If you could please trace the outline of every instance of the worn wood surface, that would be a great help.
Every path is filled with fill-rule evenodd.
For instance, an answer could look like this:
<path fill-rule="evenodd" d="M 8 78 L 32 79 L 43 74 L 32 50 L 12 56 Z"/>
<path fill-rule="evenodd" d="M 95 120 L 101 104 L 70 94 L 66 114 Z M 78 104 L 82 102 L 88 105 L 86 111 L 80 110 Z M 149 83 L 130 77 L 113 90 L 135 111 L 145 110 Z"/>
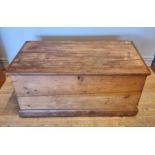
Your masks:
<path fill-rule="evenodd" d="M 45 76 L 41 76 L 37 75 L 39 76 L 12 76 L 12 78 L 15 88 L 17 96 L 42 96 L 59 95 L 63 95 L 90 94 L 112 93 L 114 92 L 116 93 L 125 92 L 141 92 L 143 88 L 143 87 L 146 77 L 145 75 L 122 76 Z"/>
<path fill-rule="evenodd" d="M 131 116 L 136 115 L 138 111 L 137 107 L 133 106 L 132 106 L 125 108 L 122 112 L 122 108 L 118 108 L 120 107 L 113 109 L 107 109 L 102 110 L 98 109 L 90 110 L 91 109 L 87 110 L 69 110 L 51 110 L 33 110 L 32 109 L 26 110 L 20 110 L 19 113 L 21 116 L 22 117 L 51 117 L 49 116 L 56 117 L 77 117 L 81 116 L 85 117 L 87 116 L 91 117 L 91 116 L 95 117 L 100 116 Z"/>
<path fill-rule="evenodd" d="M 3 86 L 0 90 L 0 126 L 155 126 L 155 74 L 152 72 L 151 76 L 148 76 L 146 81 L 142 95 L 139 104 L 139 111 L 137 115 L 132 117 L 60 117 L 38 118 L 23 118 L 19 117 L 18 112 L 19 108 L 17 102 L 16 97 L 14 93 L 12 84 L 11 79 L 10 77 L 7 77 L 7 79 Z"/>
<path fill-rule="evenodd" d="M 109 41 L 111 40 L 106 40 L 102 41 L 38 41 L 26 42 L 23 47 L 10 66 L 7 73 L 14 74 L 43 74 L 41 73 L 48 74 L 57 74 L 55 75 L 61 74 L 74 75 L 72 74 L 81 75 L 108 75 L 113 74 L 111 75 L 126 74 L 150 74 L 148 69 L 142 60 L 135 47 L 134 47 L 132 42 L 128 41 L 121 41 L 117 40 Z"/>
<path fill-rule="evenodd" d="M 92 115 L 92 110 L 94 115 L 105 115 L 107 114 L 112 116 L 123 115 L 130 115 L 135 114 L 135 111 L 137 111 L 137 106 L 144 84 L 147 75 L 113 76 L 52 76 L 45 76 L 13 76 L 13 81 L 15 88 L 20 109 L 22 109 L 21 116 L 23 113 L 25 117 L 26 112 L 34 116 L 33 110 L 39 110 L 39 117 L 41 108 L 42 110 L 42 116 L 58 116 L 58 114 L 63 116 L 67 114 L 70 116 L 84 115 L 84 109 L 86 116 Z M 66 113 L 64 114 L 60 114 L 60 110 Z M 52 110 L 54 110 L 54 114 L 50 114 Z M 35 112 L 35 116 L 37 116 L 38 112 Z M 58 111 L 56 114 L 56 109 Z M 133 109 L 133 112 L 130 110 Z M 49 110 L 49 112 L 46 111 Z M 71 114 L 68 113 L 71 112 Z"/>
<path fill-rule="evenodd" d="M 69 116 L 77 116 L 86 114 L 86 116 L 92 115 L 92 109 L 93 111 L 93 115 L 103 115 L 107 114 L 112 116 L 115 115 L 131 115 L 137 111 L 137 106 L 146 77 L 150 72 L 132 42 L 129 41 L 107 40 L 101 41 L 31 41 L 25 43 L 9 67 L 8 72 L 12 77 L 20 109 L 20 114 L 25 116 L 30 114 L 37 116 L 37 114 L 47 116 L 55 115 L 56 116 L 62 112 L 66 113 L 60 115 L 64 116 L 69 113 Z M 55 114 L 50 114 L 53 110 Z"/>
<path fill-rule="evenodd" d="M 90 109 L 93 110 L 98 109 L 105 110 L 110 109 L 114 111 L 118 108 L 123 110 L 128 108 L 129 107 L 137 107 L 138 102 L 141 94 L 141 92 L 129 92 L 125 93 L 114 93 L 89 95 L 64 95 L 44 96 L 40 96 L 22 97 L 18 97 L 18 98 L 20 109 L 59 109 L 57 110 L 66 109 L 71 110 L 71 109 L 75 110 L 76 109 L 86 110 Z"/>

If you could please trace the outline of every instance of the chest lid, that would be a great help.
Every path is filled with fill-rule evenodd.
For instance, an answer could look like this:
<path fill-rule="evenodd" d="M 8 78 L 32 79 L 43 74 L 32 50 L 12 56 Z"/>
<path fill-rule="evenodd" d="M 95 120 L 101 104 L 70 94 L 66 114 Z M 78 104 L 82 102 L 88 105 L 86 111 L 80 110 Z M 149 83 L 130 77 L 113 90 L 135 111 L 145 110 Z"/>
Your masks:
<path fill-rule="evenodd" d="M 128 41 L 108 40 L 104 40 L 102 41 L 28 41 L 24 44 L 22 48 L 10 65 L 8 69 L 8 73 L 12 75 L 21 74 L 45 74 L 60 75 L 58 74 L 67 75 L 109 75 L 144 74 L 150 74 L 149 70 L 138 52 L 132 42 Z"/>

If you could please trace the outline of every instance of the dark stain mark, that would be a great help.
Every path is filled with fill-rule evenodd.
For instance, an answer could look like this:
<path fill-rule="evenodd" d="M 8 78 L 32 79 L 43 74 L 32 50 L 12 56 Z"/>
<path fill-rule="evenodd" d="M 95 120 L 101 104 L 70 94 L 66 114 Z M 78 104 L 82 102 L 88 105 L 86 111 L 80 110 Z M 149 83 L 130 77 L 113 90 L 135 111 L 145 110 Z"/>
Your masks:
<path fill-rule="evenodd" d="M 124 98 L 129 98 L 130 96 L 131 95 L 128 95 L 124 96 Z"/>
<path fill-rule="evenodd" d="M 80 80 L 80 76 L 78 76 L 77 79 Z"/>
<path fill-rule="evenodd" d="M 81 82 L 85 80 L 84 79 L 82 76 L 77 76 L 77 79 L 81 81 Z"/>
<path fill-rule="evenodd" d="M 108 104 L 109 102 L 110 101 L 105 101 L 105 104 Z"/>
<path fill-rule="evenodd" d="M 36 49 L 38 47 L 35 45 L 31 46 L 27 49 Z"/>
<path fill-rule="evenodd" d="M 94 115 L 96 113 L 94 111 L 90 111 L 89 113 L 90 115 Z"/>

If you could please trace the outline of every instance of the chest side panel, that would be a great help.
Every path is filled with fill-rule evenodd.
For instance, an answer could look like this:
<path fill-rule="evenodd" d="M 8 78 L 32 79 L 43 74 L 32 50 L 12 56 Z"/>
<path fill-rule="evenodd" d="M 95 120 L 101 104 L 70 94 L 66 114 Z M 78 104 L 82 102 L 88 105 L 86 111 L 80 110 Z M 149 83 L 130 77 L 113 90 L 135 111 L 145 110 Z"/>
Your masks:
<path fill-rule="evenodd" d="M 99 109 L 114 110 L 122 108 L 122 109 L 126 108 L 136 108 L 140 97 L 141 92 L 126 92 L 124 93 L 113 93 L 93 94 L 73 95 L 61 95 L 41 96 L 36 96 L 22 97 L 18 97 L 18 101 L 19 103 L 20 109 L 53 109 L 57 110 L 62 109 L 70 109 L 77 110 L 75 109 L 86 110 L 90 109 L 92 110 Z"/>
<path fill-rule="evenodd" d="M 13 81 L 16 91 L 17 96 L 37 96 L 44 95 L 42 96 L 55 95 L 64 95 L 89 94 L 97 94 L 119 92 L 130 92 L 141 91 L 143 87 L 146 77 L 147 76 L 143 76 L 139 75 L 141 76 L 12 76 Z"/>
<path fill-rule="evenodd" d="M 79 109 L 95 109 L 114 110 L 127 108 L 136 108 L 145 82 L 146 76 L 14 76 L 12 77 L 19 103 L 20 109 Z"/>

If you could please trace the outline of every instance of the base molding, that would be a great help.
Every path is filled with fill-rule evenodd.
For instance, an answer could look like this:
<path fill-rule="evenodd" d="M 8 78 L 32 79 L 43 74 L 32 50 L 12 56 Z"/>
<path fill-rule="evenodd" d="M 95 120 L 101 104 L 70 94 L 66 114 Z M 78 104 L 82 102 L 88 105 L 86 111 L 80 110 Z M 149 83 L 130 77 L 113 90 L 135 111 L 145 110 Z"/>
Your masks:
<path fill-rule="evenodd" d="M 137 114 L 138 110 L 138 108 L 134 108 L 133 110 L 133 108 L 129 110 L 120 111 L 122 110 L 111 111 L 109 110 L 110 111 L 100 110 L 48 110 L 50 109 L 46 110 L 19 110 L 19 115 L 22 117 L 77 117 L 90 116 L 88 117 L 93 116 L 93 117 L 96 116 L 135 116 Z"/>

